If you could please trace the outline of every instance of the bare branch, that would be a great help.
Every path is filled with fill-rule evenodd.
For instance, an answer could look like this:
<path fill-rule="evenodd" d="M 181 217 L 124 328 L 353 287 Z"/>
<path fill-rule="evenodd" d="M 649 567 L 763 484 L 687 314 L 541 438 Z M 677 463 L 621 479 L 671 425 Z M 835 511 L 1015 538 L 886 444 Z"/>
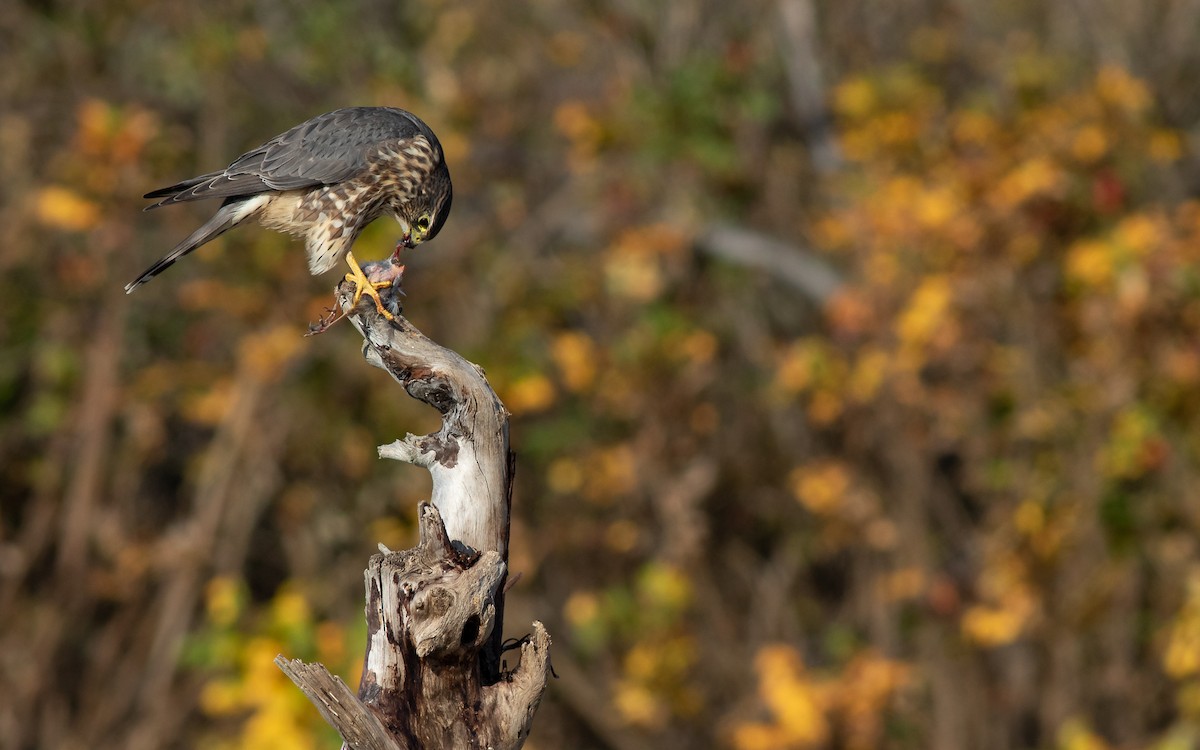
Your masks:
<path fill-rule="evenodd" d="M 434 481 L 432 503 L 441 510 L 451 538 L 478 550 L 494 550 L 507 558 L 508 526 L 508 414 L 484 377 L 482 370 L 456 353 L 431 341 L 400 315 L 392 322 L 379 315 L 367 299 L 351 314 L 353 284 L 344 283 L 338 288 L 339 303 L 364 337 L 363 354 L 369 363 L 390 373 L 410 395 L 437 409 L 443 418 L 442 428 L 437 433 L 421 436 L 409 435 L 379 449 L 380 456 L 410 462 L 430 470 Z"/>
<path fill-rule="evenodd" d="M 697 238 L 695 245 L 697 250 L 732 263 L 761 270 L 796 289 L 818 306 L 823 306 L 843 285 L 842 278 L 834 268 L 814 253 L 747 229 L 724 225 L 717 225 L 711 227 Z"/>
<path fill-rule="evenodd" d="M 789 84 L 788 90 L 792 108 L 807 141 L 813 166 L 819 173 L 826 174 L 836 171 L 842 164 L 841 153 L 834 137 L 831 119 L 827 107 L 827 98 L 819 50 L 816 13 L 813 0 L 779 0 L 778 9 L 780 23 L 778 28 L 783 61 Z"/>

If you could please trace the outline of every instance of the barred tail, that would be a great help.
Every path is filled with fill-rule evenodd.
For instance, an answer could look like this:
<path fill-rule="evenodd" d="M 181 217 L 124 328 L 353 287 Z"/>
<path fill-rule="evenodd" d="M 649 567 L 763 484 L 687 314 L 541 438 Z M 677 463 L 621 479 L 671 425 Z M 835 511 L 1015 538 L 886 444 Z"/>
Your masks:
<path fill-rule="evenodd" d="M 250 215 L 265 202 L 265 197 L 261 195 L 223 205 L 209 220 L 176 246 L 166 255 L 155 263 L 134 280 L 124 287 L 127 294 L 156 276 L 175 263 L 179 259 L 235 226 Z"/>

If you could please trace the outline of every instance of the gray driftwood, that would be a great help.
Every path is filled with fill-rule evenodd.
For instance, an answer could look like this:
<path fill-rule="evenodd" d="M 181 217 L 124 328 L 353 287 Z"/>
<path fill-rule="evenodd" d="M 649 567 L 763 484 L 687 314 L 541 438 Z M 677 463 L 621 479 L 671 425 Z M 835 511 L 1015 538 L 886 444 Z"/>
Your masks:
<path fill-rule="evenodd" d="M 310 698 L 351 750 L 415 750 L 419 748 L 520 748 L 525 741 L 549 673 L 549 635 L 539 621 L 521 645 L 519 666 L 503 672 L 500 659 L 512 475 L 507 413 L 477 366 L 429 340 L 396 312 L 395 321 L 387 321 L 367 298 L 351 307 L 352 283 L 343 282 L 338 289 L 338 303 L 364 338 L 364 355 L 368 362 L 389 372 L 414 397 L 431 405 L 442 414 L 442 429 L 428 436 L 411 435 L 379 448 L 380 455 L 429 468 L 433 479 L 432 501 L 419 507 L 419 546 L 410 550 L 373 555 L 365 573 L 368 640 L 358 696 L 322 666 L 279 658 L 275 662 Z M 398 278 L 398 271 L 384 263 L 363 268 L 379 278 Z M 385 300 L 395 306 L 395 297 L 385 289 Z"/>

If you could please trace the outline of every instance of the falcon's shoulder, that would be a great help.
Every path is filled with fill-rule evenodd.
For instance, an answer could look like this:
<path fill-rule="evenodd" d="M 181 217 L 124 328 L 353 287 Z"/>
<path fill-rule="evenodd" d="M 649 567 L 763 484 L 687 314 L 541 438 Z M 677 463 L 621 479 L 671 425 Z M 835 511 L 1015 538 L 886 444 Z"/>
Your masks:
<path fill-rule="evenodd" d="M 320 184 L 331 184 L 342 181 L 363 172 L 374 155 L 398 142 L 432 134 L 416 117 L 402 110 L 388 108 L 358 107 L 337 110 L 314 118 L 299 125 L 236 160 L 225 172 L 251 174 L 261 177 L 272 189 L 285 190 Z"/>
<path fill-rule="evenodd" d="M 157 205 L 182 201 L 221 197 L 241 197 L 269 191 L 298 189 L 341 182 L 360 174 L 368 168 L 370 160 L 381 151 L 393 149 L 398 142 L 424 137 L 441 158 L 441 148 L 431 130 L 415 115 L 396 108 L 370 107 L 354 107 L 332 111 L 303 122 L 237 158 L 224 170 L 212 173 L 151 193 L 147 197 L 167 197 Z"/>

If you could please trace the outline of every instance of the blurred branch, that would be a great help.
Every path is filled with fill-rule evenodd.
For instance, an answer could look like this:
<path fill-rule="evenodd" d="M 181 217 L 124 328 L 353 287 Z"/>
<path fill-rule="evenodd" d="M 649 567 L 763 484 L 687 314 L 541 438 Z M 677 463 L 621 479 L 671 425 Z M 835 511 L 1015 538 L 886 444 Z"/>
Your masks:
<path fill-rule="evenodd" d="M 128 302 L 115 298 L 111 292 L 105 300 L 105 305 L 96 317 L 95 334 L 86 354 L 87 370 L 91 375 L 84 383 L 76 420 L 78 444 L 73 473 L 64 498 L 57 565 L 67 580 L 74 580 L 85 571 L 88 547 L 95 524 L 94 510 L 102 493 L 103 473 L 111 450 L 112 436 L 110 426 L 117 406 L 119 389 L 119 365 Z"/>
<path fill-rule="evenodd" d="M 346 712 L 346 694 L 320 665 L 311 667 L 277 658 L 276 663 L 305 691 L 351 748 L 518 748 L 523 745 L 543 693 L 549 669 L 549 635 L 538 621 L 522 645 L 520 665 L 501 674 L 503 605 L 513 468 L 508 443 L 508 414 L 477 366 L 426 338 L 401 316 L 395 297 L 401 271 L 389 263 L 373 263 L 363 269 L 394 284 L 383 293 L 395 316 L 390 322 L 367 299 L 354 308 L 352 281 L 340 284 L 337 302 L 365 338 L 363 353 L 368 362 L 389 372 L 410 395 L 440 411 L 443 428 L 432 435 L 406 437 L 380 449 L 380 455 L 428 468 L 433 478 L 433 502 L 421 504 L 418 515 L 420 540 L 416 549 L 373 555 L 365 572 L 368 639 L 358 697 Z M 383 724 L 362 719 L 373 712 Z"/>
<path fill-rule="evenodd" d="M 1107 0 L 1074 0 L 1058 7 L 1053 17 L 1056 23 L 1054 29 L 1061 37 L 1071 33 L 1079 35 L 1101 63 L 1119 65 L 1126 68 L 1131 66 L 1128 28 L 1137 24 L 1132 4 Z"/>
<path fill-rule="evenodd" d="M 613 721 L 609 698 L 598 685 L 594 675 L 568 653 L 556 655 L 554 664 L 556 676 L 555 693 L 574 713 L 576 717 L 583 721 L 605 747 L 611 750 L 649 750 L 656 746 L 653 740 L 646 739 L 624 727 L 622 722 Z"/>
<path fill-rule="evenodd" d="M 783 242 L 751 230 L 725 225 L 717 225 L 711 227 L 696 238 L 695 246 L 698 251 L 732 263 L 764 271 L 797 290 L 818 306 L 823 306 L 844 285 L 841 276 L 833 267 L 810 251 Z"/>
<path fill-rule="evenodd" d="M 827 98 L 821 62 L 818 52 L 816 15 L 813 0 L 779 0 L 778 8 L 780 23 L 778 27 L 783 62 L 789 85 L 788 92 L 794 114 L 809 146 L 813 166 L 819 173 L 827 174 L 839 168 L 842 161 L 840 152 L 834 139 L 827 107 Z"/>

